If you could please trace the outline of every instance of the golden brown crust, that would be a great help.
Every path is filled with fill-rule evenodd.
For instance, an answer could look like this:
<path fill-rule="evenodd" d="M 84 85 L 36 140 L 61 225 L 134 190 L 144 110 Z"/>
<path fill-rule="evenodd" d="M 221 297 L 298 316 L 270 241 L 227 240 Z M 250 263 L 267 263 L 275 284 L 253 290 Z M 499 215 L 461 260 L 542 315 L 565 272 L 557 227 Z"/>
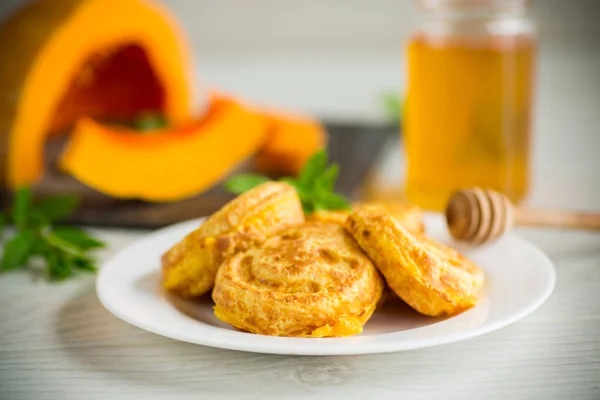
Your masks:
<path fill-rule="evenodd" d="M 416 205 L 406 202 L 380 202 L 376 203 L 372 202 L 365 202 L 356 204 L 355 203 L 354 210 L 358 210 L 364 207 L 379 207 L 383 208 L 392 216 L 409 232 L 413 234 L 421 234 L 425 232 L 424 218 L 423 211 Z"/>
<path fill-rule="evenodd" d="M 367 253 L 395 293 L 414 309 L 423 314 L 433 316 L 456 313 L 476 305 L 478 293 L 484 282 L 483 273 L 476 265 L 456 251 L 423 235 L 412 236 L 403 226 L 381 207 L 372 206 L 361 208 L 351 214 L 346 223 L 346 227 L 363 250 Z"/>
<path fill-rule="evenodd" d="M 401 223 L 406 230 L 413 234 L 419 234 L 424 233 L 425 229 L 422 210 L 418 206 L 405 202 L 392 202 L 382 203 L 360 202 L 353 205 L 353 210 L 357 210 L 363 207 L 382 207 Z M 335 223 L 344 226 L 348 216 L 352 210 L 323 210 L 321 211 L 316 211 L 307 217 L 308 220 Z"/>
<path fill-rule="evenodd" d="M 363 326 L 373 313 L 382 293 L 384 282 L 370 260 L 341 226 L 329 223 L 309 222 L 301 226 L 289 228 L 258 246 L 227 259 L 219 269 L 212 297 L 216 304 L 215 315 L 220 319 L 244 331 L 268 335 L 307 337 L 348 336 L 360 333 Z"/>
<path fill-rule="evenodd" d="M 350 212 L 346 210 L 319 210 L 321 211 L 316 211 L 307 216 L 307 221 L 314 221 L 326 223 L 332 223 L 344 226 L 346 220 Z"/>
<path fill-rule="evenodd" d="M 218 268 L 226 258 L 264 241 L 269 237 L 289 227 L 302 224 L 304 217 L 300 201 L 293 186 L 280 182 L 267 182 L 237 197 L 207 219 L 199 228 L 188 235 L 162 256 L 163 284 L 165 288 L 186 297 L 201 296 L 212 289 Z"/>

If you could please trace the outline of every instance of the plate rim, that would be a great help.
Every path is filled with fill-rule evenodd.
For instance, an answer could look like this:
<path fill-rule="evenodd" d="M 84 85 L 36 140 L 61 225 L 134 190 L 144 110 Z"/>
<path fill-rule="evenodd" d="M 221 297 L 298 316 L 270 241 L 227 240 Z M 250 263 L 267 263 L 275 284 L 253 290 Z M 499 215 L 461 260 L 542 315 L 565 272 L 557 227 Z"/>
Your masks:
<path fill-rule="evenodd" d="M 95 286 L 97 296 L 101 304 L 111 313 L 120 320 L 138 328 L 170 339 L 193 344 L 223 349 L 266 354 L 321 356 L 374 354 L 389 353 L 426 348 L 453 343 L 483 335 L 498 330 L 516 322 L 532 313 L 545 303 L 552 293 L 556 284 L 556 271 L 553 263 L 546 253 L 530 241 L 513 234 L 507 235 L 532 252 L 543 261 L 544 266 L 548 273 L 548 283 L 536 298 L 525 307 L 514 313 L 497 321 L 483 324 L 471 329 L 453 332 L 446 335 L 421 339 L 417 341 L 377 342 L 365 343 L 360 346 L 349 346 L 342 348 L 338 346 L 325 346 L 321 345 L 314 347 L 300 346 L 300 351 L 291 351 L 285 350 L 286 344 L 291 345 L 300 341 L 307 343 L 322 343 L 357 338 L 357 336 L 346 338 L 301 338 L 258 336 L 264 338 L 268 338 L 274 345 L 258 345 L 252 341 L 221 341 L 210 336 L 204 337 L 200 340 L 195 340 L 184 335 L 154 326 L 150 326 L 141 321 L 131 317 L 117 308 L 113 307 L 112 302 L 107 299 L 102 288 L 103 282 L 108 273 L 110 266 L 125 252 L 148 241 L 153 240 L 172 230 L 176 230 L 195 223 L 200 224 L 205 217 L 201 217 L 175 223 L 145 234 L 125 247 L 120 249 L 103 263 L 98 273 Z M 439 214 L 426 213 L 426 221 L 432 217 L 439 218 Z M 221 328 L 208 325 L 202 329 L 212 329 L 223 330 Z M 248 333 L 234 332 L 241 334 L 248 335 Z M 401 332 L 382 334 L 383 335 L 392 334 Z"/>

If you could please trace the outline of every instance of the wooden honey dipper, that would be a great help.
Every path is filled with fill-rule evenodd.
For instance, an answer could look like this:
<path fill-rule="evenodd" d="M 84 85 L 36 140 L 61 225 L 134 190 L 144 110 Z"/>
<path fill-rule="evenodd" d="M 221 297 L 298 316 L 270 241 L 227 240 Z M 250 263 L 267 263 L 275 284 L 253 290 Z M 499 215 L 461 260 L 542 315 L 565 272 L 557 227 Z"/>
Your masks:
<path fill-rule="evenodd" d="M 522 226 L 539 226 L 586 229 L 600 229 L 600 213 L 586 213 L 566 211 L 546 211 L 516 208 L 505 195 L 494 191 L 477 188 L 458 190 L 451 196 L 445 212 L 448 228 L 454 239 L 472 245 L 478 245 L 493 241 L 501 236 L 515 225 Z"/>

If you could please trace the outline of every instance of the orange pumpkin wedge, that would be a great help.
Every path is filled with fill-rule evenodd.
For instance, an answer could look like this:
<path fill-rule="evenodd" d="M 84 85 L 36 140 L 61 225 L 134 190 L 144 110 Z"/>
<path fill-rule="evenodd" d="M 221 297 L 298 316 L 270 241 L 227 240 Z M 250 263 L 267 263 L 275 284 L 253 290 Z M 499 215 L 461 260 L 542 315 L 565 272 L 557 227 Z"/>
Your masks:
<path fill-rule="evenodd" d="M 315 153 L 326 146 L 327 136 L 324 129 L 316 120 L 303 116 L 289 114 L 281 112 L 265 112 L 269 123 L 267 141 L 256 157 L 256 165 L 258 170 L 269 175 L 297 175 L 301 170 L 308 159 Z"/>
<path fill-rule="evenodd" d="M 141 111 L 149 109 L 162 112 L 172 123 L 179 124 L 189 120 L 191 113 L 191 78 L 188 70 L 187 49 L 175 23 L 165 11 L 150 1 L 136 0 L 39 0 L 26 6 L 0 26 L 0 54 L 7 56 L 0 64 L 0 158 L 0 163 L 7 169 L 0 175 L 0 181 L 6 179 L 11 187 L 34 183 L 42 175 L 43 155 L 43 144 L 50 131 L 64 130 L 81 117 L 103 118 L 131 118 Z"/>
<path fill-rule="evenodd" d="M 102 125 L 89 119 L 84 119 L 77 123 L 68 144 L 59 161 L 61 167 L 82 182 L 105 194 L 121 198 L 136 198 L 158 202 L 175 201 L 201 192 L 216 184 L 248 157 L 253 154 L 263 145 L 266 135 L 266 119 L 232 100 L 223 98 L 213 100 L 207 114 L 202 119 L 171 130 L 142 133 L 128 129 Z"/>

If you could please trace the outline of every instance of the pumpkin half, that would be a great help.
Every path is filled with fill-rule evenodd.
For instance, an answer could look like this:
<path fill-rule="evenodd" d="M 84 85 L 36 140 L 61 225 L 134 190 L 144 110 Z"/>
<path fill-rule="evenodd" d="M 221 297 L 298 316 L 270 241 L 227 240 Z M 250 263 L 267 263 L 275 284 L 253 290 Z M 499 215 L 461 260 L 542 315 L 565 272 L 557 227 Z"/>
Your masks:
<path fill-rule="evenodd" d="M 90 119 L 83 119 L 77 123 L 59 162 L 62 168 L 84 183 L 108 195 L 123 198 L 140 198 L 150 201 L 175 201 L 201 192 L 216 184 L 245 159 L 256 152 L 264 143 L 267 133 L 267 118 L 230 99 L 216 97 L 211 102 L 207 113 L 200 119 L 169 130 L 151 132 L 144 134 L 127 128 L 102 125 Z"/>
<path fill-rule="evenodd" d="M 26 6 L 6 21 L 0 28 L 0 51 L 3 61 L 0 65 L 0 163 L 7 168 L 1 175 L 11 187 L 32 183 L 38 180 L 42 172 L 44 141 L 49 132 L 65 130 L 81 117 L 104 119 L 130 119 L 143 110 L 161 111 L 171 123 L 180 124 L 188 121 L 191 113 L 191 86 L 186 49 L 183 40 L 170 16 L 162 9 L 150 2 L 138 0 L 41 0 Z M 93 122 L 85 121 L 82 126 L 90 126 Z"/>

